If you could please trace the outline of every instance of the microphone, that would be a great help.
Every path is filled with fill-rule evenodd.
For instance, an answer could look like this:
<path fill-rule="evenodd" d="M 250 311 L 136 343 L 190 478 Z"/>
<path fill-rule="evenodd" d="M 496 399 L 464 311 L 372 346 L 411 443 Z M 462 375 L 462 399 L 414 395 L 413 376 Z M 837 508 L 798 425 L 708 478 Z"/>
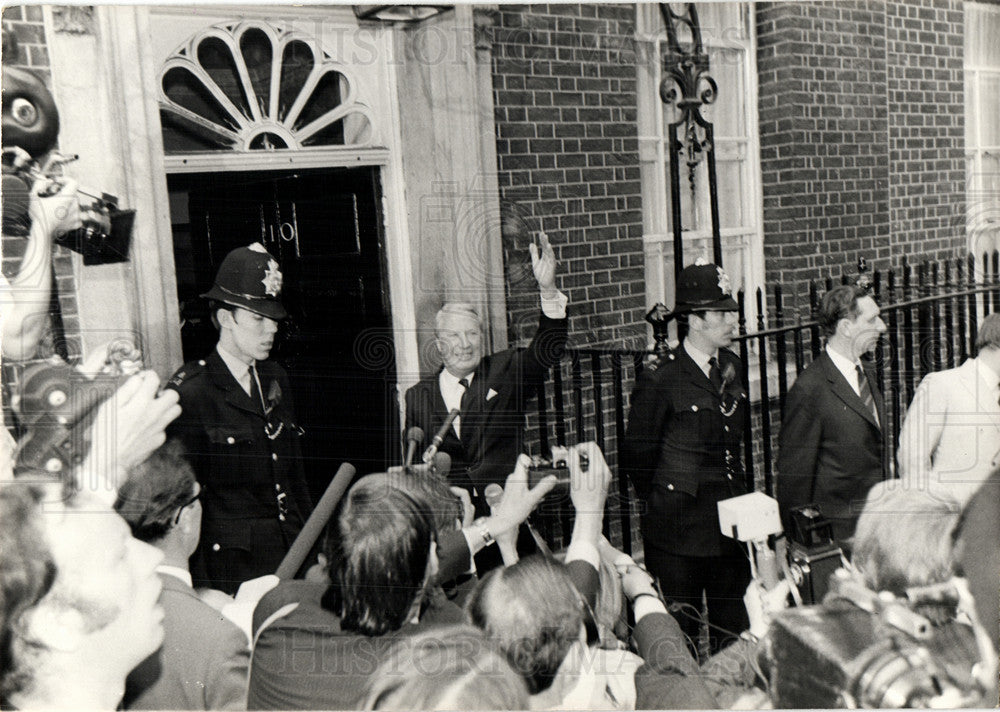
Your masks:
<path fill-rule="evenodd" d="M 450 472 L 452 461 L 450 455 L 445 452 L 437 452 L 433 457 L 433 462 L 431 466 L 431 471 L 439 475 L 444 478 L 446 478 Z"/>
<path fill-rule="evenodd" d="M 485 487 L 483 494 L 484 498 L 491 511 L 496 507 L 502 499 L 504 492 L 504 490 L 502 486 L 496 483 L 491 483 Z"/>
<path fill-rule="evenodd" d="M 303 563 L 331 517 L 335 508 L 349 486 L 356 472 L 355 467 L 346 462 L 341 465 L 308 519 L 274 574 L 280 579 L 292 579 Z"/>
<path fill-rule="evenodd" d="M 408 429 L 406 433 L 407 449 L 406 455 L 404 463 L 404 467 L 410 467 L 412 463 L 418 444 L 425 438 L 424 431 L 419 427 L 414 426 Z"/>
<path fill-rule="evenodd" d="M 441 427 L 434 435 L 430 446 L 423 452 L 422 459 L 425 464 L 431 464 L 435 455 L 455 420 L 460 414 L 459 409 L 452 409 L 449 413 Z"/>

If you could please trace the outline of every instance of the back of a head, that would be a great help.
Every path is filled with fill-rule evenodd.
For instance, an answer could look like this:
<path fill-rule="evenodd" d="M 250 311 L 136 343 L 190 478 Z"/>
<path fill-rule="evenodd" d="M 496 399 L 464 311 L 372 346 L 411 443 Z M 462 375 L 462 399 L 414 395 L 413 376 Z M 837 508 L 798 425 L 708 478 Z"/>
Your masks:
<path fill-rule="evenodd" d="M 840 285 L 826 292 L 822 297 L 817 320 L 824 336 L 829 337 L 836 332 L 837 325 L 841 319 L 852 319 L 858 315 L 858 300 L 868 295 L 865 290 L 855 285 Z"/>
<path fill-rule="evenodd" d="M 467 603 L 466 607 L 473 624 L 484 630 L 506 655 L 509 662 L 524 678 L 532 695 L 548 688 L 573 644 L 579 640 L 584 623 L 583 601 L 563 565 L 538 554 L 522 559 L 511 567 L 491 571 L 479 584 Z"/>
<path fill-rule="evenodd" d="M 979 326 L 976 338 L 976 348 L 978 352 L 988 348 L 989 349 L 1000 350 L 1000 313 L 991 313 L 985 317 Z"/>
<path fill-rule="evenodd" d="M 463 511 L 462 502 L 451 490 L 445 478 L 432 472 L 413 474 L 402 471 L 388 474 L 392 485 L 411 495 L 415 499 L 426 504 L 432 512 L 436 531 L 454 530 L 457 522 L 462 521 Z"/>
<path fill-rule="evenodd" d="M 0 698 L 6 707 L 10 696 L 24 689 L 30 682 L 32 675 L 31 659 L 26 656 L 30 648 L 21 637 L 24 616 L 45 597 L 52 588 L 57 574 L 56 565 L 40 521 L 43 493 L 41 489 L 26 484 L 6 483 L 0 489 Z"/>
<path fill-rule="evenodd" d="M 195 483 L 193 470 L 182 454 L 182 447 L 178 441 L 173 440 L 167 442 L 155 451 L 143 462 L 130 468 L 125 482 L 120 486 L 114 509 L 128 522 L 134 536 L 141 541 L 154 542 L 166 535 L 171 528 L 178 509 L 191 499 Z"/>
<path fill-rule="evenodd" d="M 854 537 L 853 562 L 862 573 L 869 588 L 876 591 L 890 591 L 897 595 L 904 595 L 906 588 L 946 582 L 954 571 L 952 533 L 958 521 L 960 511 L 958 503 L 920 490 L 903 488 L 898 480 L 880 482 L 871 489 L 859 518 Z"/>
<path fill-rule="evenodd" d="M 418 635 L 403 638 L 393 646 L 378 669 L 369 679 L 363 705 L 366 710 L 527 710 L 528 696 L 524 680 L 511 667 L 504 656 L 489 642 L 480 630 L 466 624 L 432 629 Z"/>
<path fill-rule="evenodd" d="M 413 603 L 422 592 L 428 568 L 431 545 L 435 538 L 434 522 L 429 507 L 410 494 L 393 485 L 390 477 L 383 472 L 364 477 L 353 485 L 344 501 L 337 523 L 336 549 L 329 553 L 332 566 L 332 584 L 323 601 L 323 606 L 340 616 L 344 629 L 372 636 L 378 636 L 400 628 Z"/>

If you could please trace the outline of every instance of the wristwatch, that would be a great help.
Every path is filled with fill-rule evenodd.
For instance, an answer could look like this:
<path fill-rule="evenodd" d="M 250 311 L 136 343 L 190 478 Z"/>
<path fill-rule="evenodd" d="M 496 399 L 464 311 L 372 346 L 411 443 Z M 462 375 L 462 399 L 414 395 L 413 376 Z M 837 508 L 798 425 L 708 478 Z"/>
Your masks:
<path fill-rule="evenodd" d="M 496 542 L 486 523 L 486 517 L 481 517 L 473 522 L 473 524 L 482 538 L 486 547 Z"/>

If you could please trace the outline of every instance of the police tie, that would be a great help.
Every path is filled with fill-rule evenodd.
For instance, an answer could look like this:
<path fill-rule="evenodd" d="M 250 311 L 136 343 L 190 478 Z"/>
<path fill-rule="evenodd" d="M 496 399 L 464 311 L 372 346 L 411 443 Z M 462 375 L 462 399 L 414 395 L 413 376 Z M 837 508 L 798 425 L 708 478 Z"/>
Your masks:
<path fill-rule="evenodd" d="M 876 423 L 880 425 L 878 414 L 873 395 L 867 378 L 861 366 L 856 364 L 856 370 L 859 381 L 859 391 L 861 399 L 867 409 L 871 412 Z"/>
<path fill-rule="evenodd" d="M 713 356 L 709 360 L 710 369 L 709 372 L 709 377 L 717 392 L 721 395 L 724 389 L 724 385 L 720 366 L 717 358 Z"/>
<path fill-rule="evenodd" d="M 258 375 L 254 364 L 248 368 L 251 383 L 250 386 L 250 397 L 255 406 L 260 408 L 260 411 L 262 415 L 266 413 L 262 396 L 258 382 Z"/>

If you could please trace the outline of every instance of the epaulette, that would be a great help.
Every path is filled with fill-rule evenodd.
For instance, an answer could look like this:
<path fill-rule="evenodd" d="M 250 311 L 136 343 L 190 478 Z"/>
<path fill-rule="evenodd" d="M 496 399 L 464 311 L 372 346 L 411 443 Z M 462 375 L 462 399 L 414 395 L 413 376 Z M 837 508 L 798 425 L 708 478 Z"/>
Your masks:
<path fill-rule="evenodd" d="M 187 380 L 189 380 L 193 377 L 199 375 L 205 371 L 206 360 L 199 360 L 184 365 L 171 377 L 166 386 L 177 387 Z"/>

